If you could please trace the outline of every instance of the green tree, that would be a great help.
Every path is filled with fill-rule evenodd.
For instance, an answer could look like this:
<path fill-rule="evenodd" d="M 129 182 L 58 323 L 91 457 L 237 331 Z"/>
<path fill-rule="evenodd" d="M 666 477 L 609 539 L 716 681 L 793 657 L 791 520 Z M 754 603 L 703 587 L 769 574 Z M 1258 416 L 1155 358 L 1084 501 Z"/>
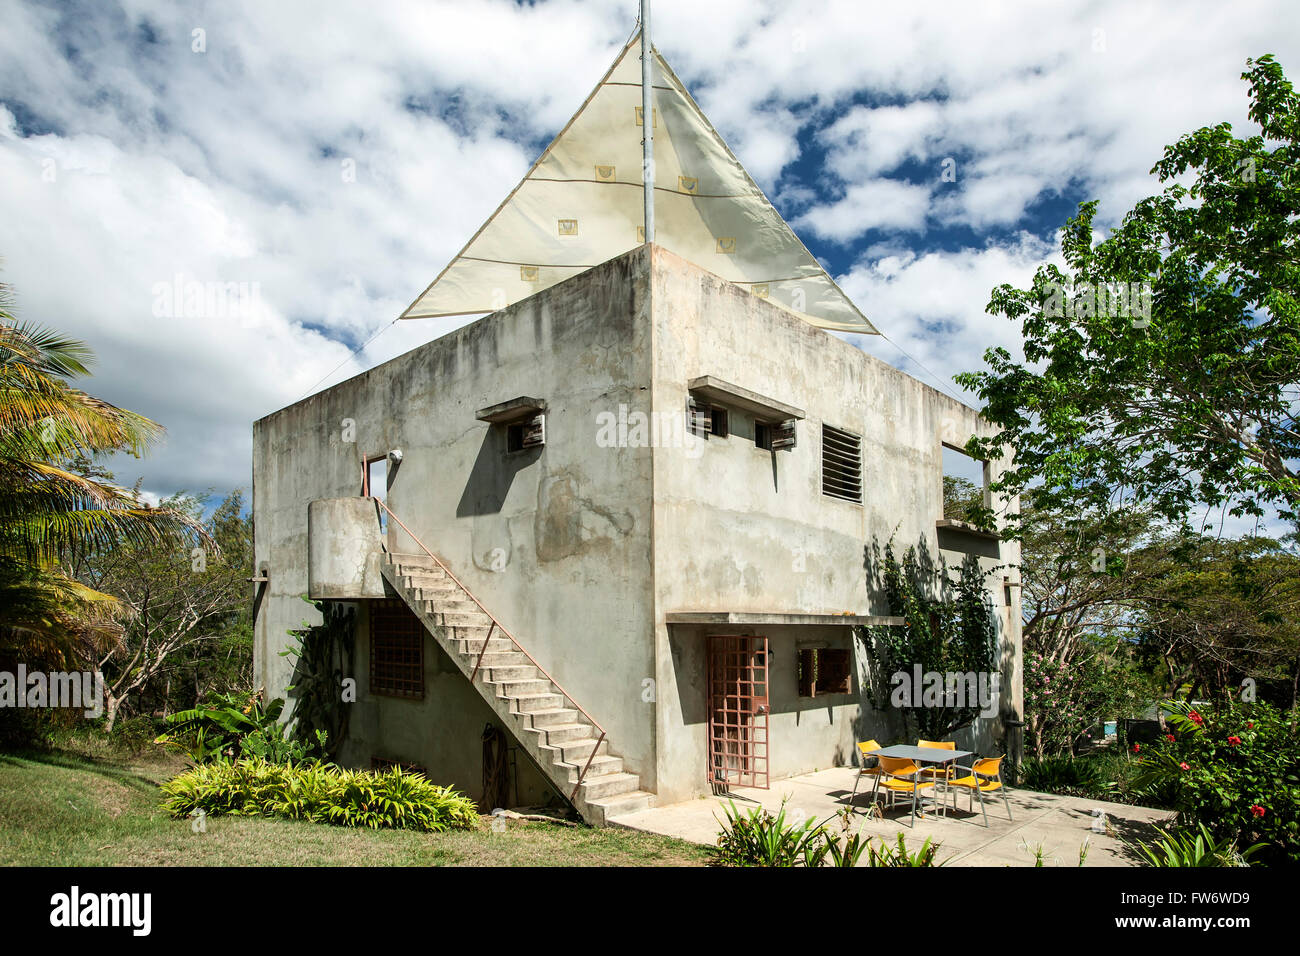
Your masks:
<path fill-rule="evenodd" d="M 92 355 L 86 344 L 13 318 L 11 288 L 0 283 L 0 651 L 22 659 L 71 660 L 113 636 L 120 608 L 108 597 L 59 572 L 59 561 L 82 550 L 105 550 L 116 545 L 193 539 L 202 535 L 190 516 L 171 508 L 151 508 L 134 493 L 96 475 L 78 473 L 67 466 L 77 458 L 93 460 L 120 451 L 139 457 L 162 434 L 162 428 L 147 418 L 104 402 L 69 384 L 69 379 L 87 374 Z"/>
<path fill-rule="evenodd" d="M 1015 464 L 992 485 L 993 490 L 1017 495 L 1032 486 L 1040 506 L 1101 509 L 1137 498 L 1163 517 L 1182 521 L 1193 507 L 1223 507 L 1233 514 L 1263 514 L 1267 504 L 1292 517 L 1300 510 L 1300 429 L 1295 418 L 1300 391 L 1300 260 L 1297 256 L 1300 218 L 1300 101 L 1272 55 L 1247 62 L 1251 117 L 1261 132 L 1238 139 L 1228 123 L 1196 130 L 1168 148 L 1152 171 L 1165 186 L 1161 194 L 1139 201 L 1107 239 L 1094 243 L 1096 202 L 1086 202 L 1064 228 L 1061 247 L 1066 269 L 1042 266 L 1027 290 L 1004 285 L 993 292 L 987 311 L 1021 323 L 1025 360 L 1022 364 L 1001 347 L 984 353 L 989 369 L 956 377 L 985 401 L 984 415 L 1001 428 L 997 437 L 971 440 L 967 453 L 989 460 L 1014 447 Z"/>
<path fill-rule="evenodd" d="M 128 612 L 120 636 L 97 663 L 105 685 L 105 730 L 111 732 L 124 704 L 149 696 L 167 712 L 198 703 L 209 690 L 240 691 L 250 678 L 252 637 L 248 579 L 253 569 L 252 518 L 243 514 L 242 494 L 236 490 L 223 500 L 205 522 L 202 517 L 208 497 L 179 494 L 163 501 L 163 507 L 188 516 L 212 544 L 208 547 L 178 548 L 170 540 L 131 542 L 86 554 L 68 570 L 95 590 L 112 595 Z"/>

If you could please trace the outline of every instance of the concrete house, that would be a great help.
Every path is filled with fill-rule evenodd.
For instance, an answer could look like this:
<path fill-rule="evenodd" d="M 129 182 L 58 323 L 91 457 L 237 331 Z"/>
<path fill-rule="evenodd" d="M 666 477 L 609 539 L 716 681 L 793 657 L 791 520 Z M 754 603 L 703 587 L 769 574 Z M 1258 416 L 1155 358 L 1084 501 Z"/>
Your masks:
<path fill-rule="evenodd" d="M 610 253 L 611 220 L 636 224 L 641 195 L 626 209 L 616 168 L 641 164 L 620 154 L 567 196 L 547 193 L 556 180 L 536 173 L 606 140 L 560 137 L 452 267 L 451 297 L 435 283 L 408 312 L 447 315 L 488 282 L 490 314 L 254 424 L 253 485 L 257 562 L 256 675 L 271 696 L 294 682 L 292 660 L 279 654 L 310 609 L 301 596 L 352 609 L 356 691 L 339 759 L 353 765 L 409 763 L 481 800 L 525 804 L 569 802 L 594 825 L 642 809 L 854 761 L 855 741 L 899 734 L 898 719 L 871 688 L 871 650 L 858 625 L 897 625 L 866 565 L 875 547 L 921 543 L 953 568 L 972 555 L 987 569 L 1003 676 L 997 716 L 979 720 L 958 739 L 988 754 L 1013 749 L 1022 706 L 1016 545 L 943 517 L 943 450 L 992 431 L 975 411 L 865 353 L 828 329 L 851 329 L 856 310 L 815 263 L 782 259 L 768 247 L 745 257 L 745 225 L 773 215 L 733 173 L 734 157 L 715 148 L 693 102 L 655 53 L 655 155 L 666 196 L 655 195 L 666 229 L 642 244 L 631 225 Z M 631 150 L 640 150 L 640 89 L 623 90 L 631 42 L 586 105 L 605 130 L 624 116 Z M 490 256 L 472 247 L 522 208 Z M 677 215 L 724 197 L 728 180 L 746 190 L 696 216 Z M 505 771 L 487 765 L 491 739 L 506 741 Z M 520 288 L 473 272 L 486 261 Z M 569 227 L 590 249 L 564 243 Z M 582 112 L 565 131 L 583 134 Z"/>

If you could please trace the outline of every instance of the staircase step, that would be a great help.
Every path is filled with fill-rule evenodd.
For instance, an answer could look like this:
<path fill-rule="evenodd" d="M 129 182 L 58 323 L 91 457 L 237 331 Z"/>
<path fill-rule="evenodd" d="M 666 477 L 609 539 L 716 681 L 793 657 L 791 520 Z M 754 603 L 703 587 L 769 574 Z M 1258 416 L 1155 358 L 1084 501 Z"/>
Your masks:
<path fill-rule="evenodd" d="M 497 695 L 507 698 L 516 698 L 548 693 L 552 686 L 548 680 L 535 677 L 515 680 L 488 681 L 496 686 Z"/>
<path fill-rule="evenodd" d="M 580 717 L 580 713 L 576 709 L 560 707 L 552 709 L 533 711 L 528 714 L 527 726 L 532 729 L 537 729 L 554 726 L 560 724 L 575 723 Z"/>
<path fill-rule="evenodd" d="M 589 773 L 584 780 L 580 792 L 583 798 L 588 801 L 599 800 L 603 798 L 612 797 L 631 792 L 639 789 L 639 778 L 636 774 L 621 772 L 592 777 Z"/>
<path fill-rule="evenodd" d="M 532 666 L 526 655 L 516 650 L 508 650 L 498 651 L 490 649 L 480 659 L 477 653 L 469 655 L 474 663 L 484 669 L 527 665 Z"/>
<path fill-rule="evenodd" d="M 585 782 L 599 776 L 622 773 L 624 768 L 622 757 L 602 754 L 592 758 L 591 763 L 582 781 Z M 567 779 L 570 786 L 577 783 L 586 762 L 585 759 L 575 765 L 567 767 Z"/>
<path fill-rule="evenodd" d="M 476 609 L 470 612 L 444 612 L 440 610 L 435 610 L 430 612 L 435 622 L 444 626 L 453 627 L 478 626 L 489 626 L 492 620 L 483 612 Z"/>
<path fill-rule="evenodd" d="M 408 588 L 415 589 L 426 588 L 459 591 L 459 586 L 445 573 L 406 568 L 403 578 Z M 413 569 L 416 573 L 411 573 Z"/>
<path fill-rule="evenodd" d="M 481 672 L 486 672 L 486 680 L 493 683 L 500 683 L 518 681 L 531 681 L 539 678 L 539 670 L 524 658 L 522 663 L 518 664 L 492 665 L 481 665 Z M 523 658 L 522 653 L 518 657 Z"/>
<path fill-rule="evenodd" d="M 581 765 L 594 750 L 598 755 L 608 752 L 608 739 L 602 740 L 598 743 L 596 737 L 562 742 L 553 746 L 543 745 L 542 749 L 554 751 L 560 763 Z"/>
<path fill-rule="evenodd" d="M 567 742 L 591 739 L 591 726 L 583 723 L 570 723 L 566 724 L 557 724 L 541 728 L 527 728 L 539 734 L 542 745 L 557 746 Z"/>
<path fill-rule="evenodd" d="M 602 798 L 587 801 L 589 808 L 595 809 L 600 816 L 600 824 L 617 823 L 617 818 L 651 808 L 655 805 L 655 794 L 637 789 Z"/>
<path fill-rule="evenodd" d="M 429 555 L 422 553 L 411 553 L 389 552 L 387 555 L 388 563 L 392 565 L 410 565 L 434 567 L 436 563 Z"/>
<path fill-rule="evenodd" d="M 528 714 L 535 711 L 544 711 L 559 708 L 564 702 L 563 696 L 557 693 L 528 695 L 516 697 L 511 701 L 513 711 L 520 714 Z"/>

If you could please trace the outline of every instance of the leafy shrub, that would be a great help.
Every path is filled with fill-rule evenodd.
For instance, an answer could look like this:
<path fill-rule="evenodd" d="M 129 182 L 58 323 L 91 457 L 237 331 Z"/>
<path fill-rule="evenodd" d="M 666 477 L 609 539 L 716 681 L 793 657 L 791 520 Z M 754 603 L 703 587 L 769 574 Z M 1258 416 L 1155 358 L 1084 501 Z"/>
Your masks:
<path fill-rule="evenodd" d="M 1171 788 L 1181 823 L 1203 826 L 1220 842 L 1264 844 L 1255 863 L 1300 863 L 1300 737 L 1296 729 L 1297 714 L 1284 714 L 1268 703 L 1234 704 L 1195 708 L 1182 701 L 1167 704 L 1170 713 L 1166 720 L 1172 739 L 1143 749 L 1140 780 L 1143 784 L 1162 784 Z"/>
<path fill-rule="evenodd" d="M 1199 821 L 1194 830 L 1168 832 L 1163 838 L 1144 845 L 1124 844 L 1141 856 L 1144 865 L 1155 867 L 1235 867 L 1248 865 L 1250 859 L 1263 848 L 1263 844 L 1256 844 L 1241 852 L 1236 851 L 1234 837 L 1217 838 Z"/>
<path fill-rule="evenodd" d="M 812 818 L 797 826 L 787 826 L 785 800 L 775 816 L 760 805 L 743 814 L 729 800 L 725 810 L 727 821 L 718 838 L 714 859 L 715 865 L 724 866 L 792 867 L 806 864 L 806 855 L 816 851 L 817 837 L 820 827 Z"/>
<path fill-rule="evenodd" d="M 914 851 L 909 851 L 906 846 L 904 833 L 900 831 L 897 835 L 896 844 L 892 847 L 881 838 L 879 851 L 872 844 L 868 848 L 868 867 L 936 867 L 944 864 L 936 862 L 937 853 L 942 844 L 934 843 L 927 837 L 920 848 Z"/>
<path fill-rule="evenodd" d="M 1065 756 L 1052 756 L 1039 759 L 1029 758 L 1021 764 L 1019 772 L 1019 784 L 1027 789 L 1048 793 L 1078 796 L 1096 796 L 1104 790 L 1108 782 L 1099 764 L 1093 761 Z"/>
<path fill-rule="evenodd" d="M 920 849 L 912 853 L 907 852 L 902 832 L 898 836 L 897 848 L 892 848 L 882 840 L 879 850 L 859 833 L 847 834 L 852 812 L 846 810 L 840 814 L 843 836 L 828 829 L 829 820 L 819 823 L 811 819 L 796 825 L 786 825 L 785 800 L 775 815 L 759 805 L 744 815 L 729 801 L 726 811 L 727 822 L 720 833 L 711 863 L 716 866 L 755 867 L 855 867 L 865 851 L 869 866 L 935 866 L 934 858 L 940 846 L 927 839 Z"/>
<path fill-rule="evenodd" d="M 200 810 L 211 816 L 228 815 L 274 817 L 353 827 L 406 829 L 439 832 L 452 828 L 473 828 L 479 818 L 473 801 L 455 790 L 430 783 L 422 776 L 394 767 L 379 771 L 356 771 L 318 763 L 299 765 L 275 763 L 256 756 L 235 761 L 203 763 L 163 784 L 163 810 L 179 819 Z"/>
<path fill-rule="evenodd" d="M 259 757 L 274 763 L 300 763 L 314 759 L 324 751 L 326 739 L 323 731 L 316 731 L 314 742 L 304 742 L 293 738 L 280 720 L 285 704 L 283 699 L 277 698 L 264 705 L 261 690 L 251 695 L 214 694 L 213 702 L 171 715 L 166 719 L 171 731 L 158 737 L 156 742 L 174 747 L 182 752 L 196 765 L 241 757 Z"/>

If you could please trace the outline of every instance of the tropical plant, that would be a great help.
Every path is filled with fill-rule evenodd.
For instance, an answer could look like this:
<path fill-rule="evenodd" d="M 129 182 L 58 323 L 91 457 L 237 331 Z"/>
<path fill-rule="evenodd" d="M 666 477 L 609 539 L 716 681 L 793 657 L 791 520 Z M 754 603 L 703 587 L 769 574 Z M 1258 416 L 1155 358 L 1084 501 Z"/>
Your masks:
<path fill-rule="evenodd" d="M 784 799 L 776 815 L 757 805 L 744 814 L 729 800 L 725 808 L 726 821 L 719 835 L 713 855 L 713 864 L 720 866 L 792 867 L 818 863 L 821 859 L 816 856 L 821 828 L 811 817 L 797 824 L 787 825 L 786 803 Z"/>
<path fill-rule="evenodd" d="M 1194 827 L 1180 831 L 1168 831 L 1159 839 L 1142 845 L 1125 842 L 1125 846 L 1139 857 L 1144 865 L 1155 867 L 1239 867 L 1248 865 L 1251 858 L 1264 848 L 1264 844 L 1256 844 L 1240 852 L 1235 849 L 1235 840 L 1232 836 L 1217 837 L 1208 830 L 1203 823 L 1197 822 Z"/>
<path fill-rule="evenodd" d="M 171 715 L 165 720 L 171 731 L 157 737 L 157 743 L 173 747 L 186 755 L 195 764 L 256 756 L 271 763 L 294 764 L 317 760 L 326 743 L 325 732 L 317 730 L 314 742 L 306 742 L 292 737 L 280 721 L 286 702 L 278 697 L 264 704 L 261 691 L 250 695 L 216 694 L 209 703 Z"/>
<path fill-rule="evenodd" d="M 868 847 L 868 867 L 937 867 L 945 864 L 937 862 L 937 853 L 943 844 L 933 843 L 928 836 L 919 848 L 913 851 L 906 847 L 905 834 L 900 831 L 892 847 L 881 837 L 879 849 L 873 844 Z"/>
<path fill-rule="evenodd" d="M 1214 706 L 1194 705 L 1182 700 L 1165 703 L 1170 740 L 1144 749 L 1139 784 L 1159 784 L 1170 787 L 1181 823 L 1188 826 L 1204 825 L 1216 840 L 1264 845 L 1258 852 L 1258 863 L 1300 863 L 1300 735 L 1295 711 L 1288 715 L 1265 703 L 1240 704 L 1229 701 Z"/>
<path fill-rule="evenodd" d="M 475 828 L 479 816 L 472 800 L 451 788 L 434 785 L 422 776 L 394 767 L 379 771 L 348 770 L 329 764 L 281 765 L 256 756 L 233 762 L 201 764 L 163 784 L 163 809 L 173 817 L 184 818 L 200 811 L 212 817 L 224 815 L 275 817 L 341 826 L 440 832 L 455 828 Z"/>
<path fill-rule="evenodd" d="M 1019 785 L 1027 789 L 1047 793 L 1080 796 L 1098 796 L 1105 789 L 1107 781 L 1098 763 L 1092 760 L 1067 756 L 1052 756 L 1041 758 L 1031 758 L 1024 761 L 1019 768 Z"/>
<path fill-rule="evenodd" d="M 71 461 L 122 452 L 138 457 L 161 436 L 162 428 L 147 418 L 97 399 L 69 384 L 69 379 L 88 374 L 92 355 L 86 344 L 13 318 L 11 288 L 0 283 L 0 650 L 20 658 L 65 661 L 80 659 L 117 638 L 119 609 L 113 599 L 71 579 L 58 568 L 59 561 L 85 550 L 101 550 L 128 542 L 202 540 L 203 532 L 188 515 L 166 508 L 150 508 L 137 494 L 91 474 L 79 474 L 67 466 Z"/>

